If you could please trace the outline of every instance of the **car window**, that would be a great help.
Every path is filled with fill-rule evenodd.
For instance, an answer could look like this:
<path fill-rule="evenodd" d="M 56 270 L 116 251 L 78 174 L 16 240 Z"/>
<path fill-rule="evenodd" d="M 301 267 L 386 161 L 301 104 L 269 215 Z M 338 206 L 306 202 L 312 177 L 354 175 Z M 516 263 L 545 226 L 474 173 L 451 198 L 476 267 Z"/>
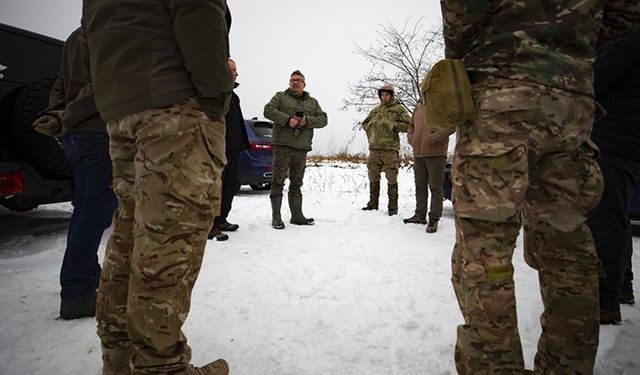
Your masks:
<path fill-rule="evenodd" d="M 257 121 L 250 125 L 256 134 L 260 137 L 270 137 L 272 136 L 273 128 L 273 123 L 265 121 Z"/>

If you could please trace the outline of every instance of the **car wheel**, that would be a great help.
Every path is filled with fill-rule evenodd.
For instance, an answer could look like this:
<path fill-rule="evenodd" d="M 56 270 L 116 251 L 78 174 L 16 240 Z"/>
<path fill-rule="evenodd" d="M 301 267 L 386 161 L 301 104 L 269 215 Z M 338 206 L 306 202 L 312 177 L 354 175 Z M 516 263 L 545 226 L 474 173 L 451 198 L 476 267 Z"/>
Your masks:
<path fill-rule="evenodd" d="M 41 134 L 34 130 L 32 124 L 38 113 L 48 106 L 48 99 L 56 74 L 50 74 L 24 86 L 18 95 L 13 105 L 11 121 L 11 128 L 16 142 L 25 153 L 27 159 L 44 178 L 61 178 L 73 176 L 71 165 L 66 158 L 60 141 L 56 138 Z"/>
<path fill-rule="evenodd" d="M 271 186 L 271 183 L 267 182 L 263 183 L 257 184 L 250 184 L 251 189 L 259 191 L 270 190 Z"/>

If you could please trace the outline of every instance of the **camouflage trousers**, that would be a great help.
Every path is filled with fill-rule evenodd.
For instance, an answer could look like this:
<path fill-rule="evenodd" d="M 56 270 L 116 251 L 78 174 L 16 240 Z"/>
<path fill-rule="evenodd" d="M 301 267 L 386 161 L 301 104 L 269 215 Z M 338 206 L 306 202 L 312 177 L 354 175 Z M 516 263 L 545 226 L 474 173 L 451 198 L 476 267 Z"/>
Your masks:
<path fill-rule="evenodd" d="M 541 318 L 542 334 L 539 338 L 534 370 L 536 374 L 592 374 L 599 336 L 598 287 L 599 266 L 593 240 L 585 222 L 588 211 L 596 205 L 602 192 L 602 177 L 594 158 L 598 151 L 589 139 L 594 118 L 595 104 L 591 98 L 531 83 L 489 78 L 473 88 L 478 112 L 476 119 L 459 128 L 453 168 L 453 199 L 456 228 L 456 241 L 452 257 L 452 282 L 465 323 L 458 327 L 455 354 L 456 367 L 460 374 L 523 374 L 524 362 L 518 329 L 514 288 L 512 257 L 520 227 L 524 227 L 524 254 L 527 264 L 538 271 L 544 310 Z"/>
<path fill-rule="evenodd" d="M 180 104 L 165 108 L 144 111 L 107 124 L 110 141 L 110 152 L 113 165 L 113 187 L 119 201 L 114 218 L 114 230 L 108 242 L 100 280 L 97 305 L 98 334 L 102 343 L 104 374 L 119 373 L 128 360 L 133 374 L 182 374 L 190 360 L 191 352 L 181 328 L 189 312 L 191 292 L 198 275 L 211 222 L 219 212 L 221 189 L 220 176 L 225 163 L 225 128 L 223 120 L 212 121 L 200 110 L 194 99 L 189 100 Z"/>
<path fill-rule="evenodd" d="M 274 145 L 273 158 L 272 167 L 273 165 L 273 178 L 270 193 L 270 197 L 282 197 L 283 193 L 285 179 L 289 176 L 289 190 L 288 195 L 292 197 L 301 196 L 301 188 L 303 181 L 306 165 L 307 155 L 308 151 L 304 149 L 300 149 L 287 146 L 278 145 Z"/>
<path fill-rule="evenodd" d="M 399 165 L 399 155 L 398 151 L 394 150 L 370 149 L 367 161 L 367 165 L 369 181 L 373 183 L 381 181 L 381 172 L 384 172 L 387 180 L 388 184 L 393 185 L 397 184 L 397 180 Z"/>

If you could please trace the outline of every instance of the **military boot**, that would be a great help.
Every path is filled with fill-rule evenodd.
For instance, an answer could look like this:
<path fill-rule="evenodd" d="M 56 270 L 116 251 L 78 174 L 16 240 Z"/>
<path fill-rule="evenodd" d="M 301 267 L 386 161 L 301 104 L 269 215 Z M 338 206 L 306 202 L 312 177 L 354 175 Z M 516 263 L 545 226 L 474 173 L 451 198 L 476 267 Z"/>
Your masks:
<path fill-rule="evenodd" d="M 603 325 L 620 325 L 621 323 L 621 313 L 619 309 L 617 310 L 606 310 L 600 309 L 600 324 Z"/>
<path fill-rule="evenodd" d="M 426 232 L 429 233 L 435 233 L 437 230 L 439 218 L 432 218 L 434 217 L 430 218 L 428 224 L 426 228 Z"/>
<path fill-rule="evenodd" d="M 312 225 L 315 223 L 313 218 L 307 218 L 303 215 L 302 210 L 302 195 L 298 196 L 288 196 L 289 205 L 291 213 L 291 218 L 290 223 L 297 225 Z"/>
<path fill-rule="evenodd" d="M 219 359 L 206 365 L 201 367 L 196 367 L 192 365 L 188 365 L 186 369 L 186 375 L 229 375 L 229 368 L 227 362 L 223 359 Z"/>
<path fill-rule="evenodd" d="M 369 201 L 366 206 L 361 209 L 363 210 L 377 210 L 378 208 L 379 199 L 380 183 L 379 181 L 375 182 L 370 182 L 370 197 Z"/>
<path fill-rule="evenodd" d="M 620 294 L 619 298 L 618 300 L 620 304 L 624 304 L 633 305 L 635 302 L 633 291 L 634 290 L 623 290 Z"/>
<path fill-rule="evenodd" d="M 396 215 L 398 212 L 398 185 L 396 184 L 388 184 L 388 215 L 391 216 Z"/>
<path fill-rule="evenodd" d="M 416 213 L 411 217 L 406 219 L 402 219 L 405 224 L 410 223 L 421 224 L 425 224 L 427 223 L 426 218 L 425 220 L 426 215 L 421 215 L 417 213 Z"/>
<path fill-rule="evenodd" d="M 285 226 L 281 218 L 280 210 L 281 208 L 282 200 L 282 196 L 278 196 L 276 197 L 271 197 L 272 215 L 272 227 L 275 229 L 283 229 L 286 227 Z"/>
<path fill-rule="evenodd" d="M 228 235 L 222 232 L 221 225 L 219 224 L 214 224 L 208 235 L 208 239 L 214 239 L 214 238 L 218 241 L 226 241 L 229 237 Z"/>
<path fill-rule="evenodd" d="M 79 298 L 62 302 L 60 306 L 60 318 L 64 320 L 71 320 L 86 317 L 94 317 L 96 310 L 96 301 L 97 295 L 96 291 L 93 291 Z"/>

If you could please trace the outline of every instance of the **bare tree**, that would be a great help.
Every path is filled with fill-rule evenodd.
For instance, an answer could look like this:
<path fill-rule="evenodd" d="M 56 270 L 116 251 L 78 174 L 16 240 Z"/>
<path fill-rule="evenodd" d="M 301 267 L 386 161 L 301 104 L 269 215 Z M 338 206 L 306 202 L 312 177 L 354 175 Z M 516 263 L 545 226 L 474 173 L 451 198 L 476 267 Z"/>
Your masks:
<path fill-rule="evenodd" d="M 414 22 L 406 21 L 400 29 L 391 24 L 381 25 L 374 43 L 366 49 L 356 43 L 356 53 L 364 57 L 372 66 L 357 82 L 348 84 L 349 97 L 343 100 L 342 110 L 355 109 L 356 112 L 367 112 L 380 102 L 376 91 L 387 82 L 393 84 L 395 88 L 395 96 L 411 114 L 420 97 L 420 83 L 433 64 L 443 57 L 443 40 L 441 24 L 433 26 L 425 24 L 424 17 Z M 405 137 L 401 137 L 400 152 L 402 164 L 409 165 L 411 159 L 412 151 Z M 363 118 L 353 124 L 353 133 L 350 143 L 354 139 L 357 132 L 360 128 Z"/>
<path fill-rule="evenodd" d="M 442 57 L 443 51 L 442 25 L 426 26 L 423 17 L 414 22 L 406 21 L 402 27 L 398 28 L 390 24 L 380 26 L 377 40 L 369 48 L 364 48 L 356 43 L 356 53 L 362 56 L 372 64 L 371 69 L 355 83 L 349 83 L 349 97 L 343 100 L 342 110 L 354 109 L 358 112 L 367 112 L 380 102 L 377 96 L 377 89 L 386 83 L 395 85 L 396 97 L 411 114 L 420 96 L 420 84 L 430 67 Z"/>

